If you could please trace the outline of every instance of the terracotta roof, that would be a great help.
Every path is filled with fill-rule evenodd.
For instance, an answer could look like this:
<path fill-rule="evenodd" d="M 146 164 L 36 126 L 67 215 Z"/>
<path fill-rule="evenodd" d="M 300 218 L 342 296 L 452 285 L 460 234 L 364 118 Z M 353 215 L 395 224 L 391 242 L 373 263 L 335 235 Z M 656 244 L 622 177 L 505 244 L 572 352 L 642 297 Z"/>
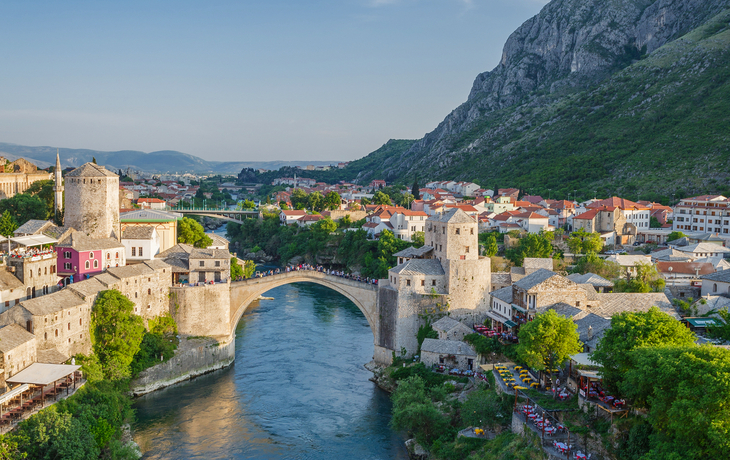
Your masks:
<path fill-rule="evenodd" d="M 589 211 L 588 211 L 581 214 L 573 217 L 574 220 L 578 219 L 579 220 L 592 220 L 598 214 L 599 210 L 598 209 L 594 209 Z"/>
<path fill-rule="evenodd" d="M 675 261 L 658 261 L 656 264 L 658 271 L 662 273 L 684 274 L 695 275 L 695 274 L 702 275 L 707 275 L 715 272 L 714 266 L 710 263 L 683 262 Z M 669 270 L 670 266 L 673 270 Z"/>
<path fill-rule="evenodd" d="M 649 209 L 649 208 L 638 203 L 628 200 L 621 198 L 616 197 L 612 197 L 607 199 L 601 200 L 594 202 L 587 206 L 588 207 L 592 208 L 605 206 L 618 208 L 621 209 Z"/>

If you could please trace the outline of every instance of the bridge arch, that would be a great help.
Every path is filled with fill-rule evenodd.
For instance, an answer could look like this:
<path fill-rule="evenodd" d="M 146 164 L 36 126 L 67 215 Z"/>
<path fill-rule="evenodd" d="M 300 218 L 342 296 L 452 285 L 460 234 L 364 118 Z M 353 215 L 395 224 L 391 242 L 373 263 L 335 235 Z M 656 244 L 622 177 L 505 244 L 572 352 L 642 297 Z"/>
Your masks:
<path fill-rule="evenodd" d="M 331 289 L 341 294 L 354 303 L 366 318 L 376 341 L 379 328 L 378 319 L 376 315 L 377 301 L 377 286 L 338 277 L 315 271 L 302 270 L 283 273 L 266 277 L 250 279 L 231 283 L 231 300 L 230 333 L 234 335 L 237 324 L 252 302 L 256 300 L 264 293 L 279 286 L 301 282 L 307 282 L 317 284 Z"/>

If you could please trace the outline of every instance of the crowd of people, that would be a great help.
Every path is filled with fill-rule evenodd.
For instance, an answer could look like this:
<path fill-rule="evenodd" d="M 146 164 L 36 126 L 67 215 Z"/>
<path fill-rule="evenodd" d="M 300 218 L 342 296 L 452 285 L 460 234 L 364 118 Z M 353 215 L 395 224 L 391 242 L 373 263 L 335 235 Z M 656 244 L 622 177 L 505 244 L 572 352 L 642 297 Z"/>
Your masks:
<path fill-rule="evenodd" d="M 296 271 L 315 271 L 329 275 L 374 285 L 377 285 L 378 280 L 372 278 L 355 275 L 339 270 L 335 270 L 329 269 L 321 265 L 315 265 L 303 263 L 296 265 L 288 265 L 283 268 L 279 268 L 256 272 L 255 277 L 264 277 Z"/>

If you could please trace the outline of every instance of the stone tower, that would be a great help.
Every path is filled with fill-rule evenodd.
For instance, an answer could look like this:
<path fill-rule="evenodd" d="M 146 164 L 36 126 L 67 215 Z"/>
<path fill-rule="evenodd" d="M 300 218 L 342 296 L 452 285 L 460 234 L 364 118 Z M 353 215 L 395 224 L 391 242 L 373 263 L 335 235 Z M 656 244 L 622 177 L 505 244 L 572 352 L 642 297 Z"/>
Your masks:
<path fill-rule="evenodd" d="M 54 173 L 54 188 L 53 186 L 54 193 L 55 215 L 57 222 L 63 210 L 63 195 L 64 189 L 62 179 L 62 174 L 59 153 L 57 148 L 57 155 L 55 168 Z"/>
<path fill-rule="evenodd" d="M 64 224 L 82 232 L 93 238 L 111 238 L 120 239 L 119 196 L 119 176 L 96 164 L 86 163 L 66 175 L 65 211 Z"/>

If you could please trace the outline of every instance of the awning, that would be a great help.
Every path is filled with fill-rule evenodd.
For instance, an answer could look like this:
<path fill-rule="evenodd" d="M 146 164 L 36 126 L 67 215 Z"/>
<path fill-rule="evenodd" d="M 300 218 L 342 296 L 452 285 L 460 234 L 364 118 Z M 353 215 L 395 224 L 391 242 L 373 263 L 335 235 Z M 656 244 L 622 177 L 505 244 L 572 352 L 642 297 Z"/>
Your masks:
<path fill-rule="evenodd" d="M 506 318 L 502 317 L 499 315 L 491 311 L 486 311 L 486 315 L 492 319 L 497 321 L 501 323 L 506 323 L 504 322 L 510 321 Z"/>
<path fill-rule="evenodd" d="M 30 235 L 26 236 L 14 237 L 10 239 L 13 242 L 23 246 L 37 246 L 49 244 L 57 243 L 57 240 L 42 234 L 36 235 Z"/>
<path fill-rule="evenodd" d="M 38 385 L 48 385 L 72 374 L 82 366 L 77 365 L 50 364 L 35 363 L 5 381 L 9 383 L 18 383 Z"/>
<path fill-rule="evenodd" d="M 19 395 L 20 394 L 30 389 L 30 387 L 28 384 L 24 384 L 7 392 L 1 395 L 0 396 L 0 404 L 3 404 Z"/>
<path fill-rule="evenodd" d="M 701 317 L 699 318 L 689 318 L 684 318 L 685 322 L 686 321 L 693 327 L 699 328 L 703 328 L 711 326 L 720 326 L 720 323 L 714 318 Z"/>
<path fill-rule="evenodd" d="M 512 308 L 523 313 L 527 313 L 527 310 L 517 305 L 513 304 L 511 304 Z"/>
<path fill-rule="evenodd" d="M 517 326 L 517 323 L 514 322 L 510 320 L 509 320 L 504 323 L 505 325 L 506 326 L 510 328 Z"/>
<path fill-rule="evenodd" d="M 598 373 L 597 371 L 585 370 L 580 370 L 580 369 L 576 371 L 579 375 L 587 378 L 592 379 L 600 380 L 601 378 Z"/>

